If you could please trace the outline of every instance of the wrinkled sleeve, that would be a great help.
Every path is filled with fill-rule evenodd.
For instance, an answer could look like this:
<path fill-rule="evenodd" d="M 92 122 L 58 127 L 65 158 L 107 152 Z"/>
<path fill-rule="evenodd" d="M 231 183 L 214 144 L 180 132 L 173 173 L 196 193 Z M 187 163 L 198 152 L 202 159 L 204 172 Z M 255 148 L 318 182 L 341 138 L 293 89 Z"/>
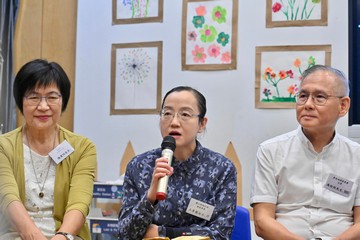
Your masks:
<path fill-rule="evenodd" d="M 251 195 L 250 202 L 251 206 L 255 203 L 261 202 L 274 203 L 274 205 L 277 201 L 277 187 L 276 180 L 274 174 L 272 159 L 273 158 L 264 146 L 260 145 L 257 151 L 257 155 L 255 167 L 252 184 Z"/>
<path fill-rule="evenodd" d="M 0 211 L 4 211 L 5 208 L 13 201 L 21 201 L 20 195 L 17 184 L 16 179 L 14 174 L 15 170 L 13 169 L 15 164 L 11 159 L 15 157 L 10 153 L 14 151 L 14 145 L 10 142 L 1 137 L 0 142 L 0 200 L 1 206 Z"/>
<path fill-rule="evenodd" d="M 126 170 L 123 187 L 124 191 L 122 201 L 122 207 L 119 216 L 118 228 L 119 230 L 119 239 L 126 240 L 137 240 L 142 239 L 148 227 L 151 223 L 155 210 L 154 206 L 148 201 L 145 194 L 141 196 L 136 187 L 135 182 L 139 177 L 140 172 L 135 167 L 132 160 L 129 164 Z"/>

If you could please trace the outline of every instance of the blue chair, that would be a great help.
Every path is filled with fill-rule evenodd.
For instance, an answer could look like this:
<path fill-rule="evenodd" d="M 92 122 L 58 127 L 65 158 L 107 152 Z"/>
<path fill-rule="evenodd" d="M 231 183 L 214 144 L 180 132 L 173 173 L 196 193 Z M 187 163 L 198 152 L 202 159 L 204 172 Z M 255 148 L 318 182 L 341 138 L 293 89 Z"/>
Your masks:
<path fill-rule="evenodd" d="M 250 216 L 249 212 L 247 208 L 241 206 L 237 206 L 236 208 L 236 212 L 234 228 L 231 236 L 231 240 L 251 240 L 251 235 L 250 220 Z"/>

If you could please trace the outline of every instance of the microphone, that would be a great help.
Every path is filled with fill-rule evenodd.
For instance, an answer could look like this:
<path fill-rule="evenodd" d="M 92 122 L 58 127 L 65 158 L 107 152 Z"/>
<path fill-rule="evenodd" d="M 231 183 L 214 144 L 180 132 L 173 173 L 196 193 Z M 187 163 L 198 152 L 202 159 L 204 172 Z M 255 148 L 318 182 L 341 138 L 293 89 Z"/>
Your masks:
<path fill-rule="evenodd" d="M 173 155 L 173 153 L 176 147 L 176 143 L 174 138 L 171 136 L 165 136 L 161 144 L 162 152 L 162 154 L 161 152 L 162 157 L 166 157 L 168 160 L 169 165 L 171 166 Z M 167 189 L 169 176 L 165 176 L 161 178 L 160 177 L 159 181 L 156 194 L 156 199 L 158 200 L 162 200 L 166 199 L 167 195 Z"/>

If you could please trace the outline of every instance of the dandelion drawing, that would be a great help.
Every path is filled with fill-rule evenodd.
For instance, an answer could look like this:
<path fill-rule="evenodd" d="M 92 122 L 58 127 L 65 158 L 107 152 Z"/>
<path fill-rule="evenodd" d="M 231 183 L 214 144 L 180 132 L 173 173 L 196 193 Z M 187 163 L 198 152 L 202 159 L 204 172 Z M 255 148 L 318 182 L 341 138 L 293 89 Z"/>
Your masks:
<path fill-rule="evenodd" d="M 311 18 L 315 8 L 319 7 L 321 0 L 288 0 L 286 1 L 280 0 L 275 2 L 272 6 L 272 12 L 275 14 L 281 13 L 285 16 L 286 20 L 307 20 Z"/>
<path fill-rule="evenodd" d="M 125 53 L 119 61 L 119 74 L 124 81 L 128 84 L 136 84 L 141 85 L 149 76 L 150 70 L 150 66 L 151 58 L 145 50 L 140 48 L 134 48 Z"/>

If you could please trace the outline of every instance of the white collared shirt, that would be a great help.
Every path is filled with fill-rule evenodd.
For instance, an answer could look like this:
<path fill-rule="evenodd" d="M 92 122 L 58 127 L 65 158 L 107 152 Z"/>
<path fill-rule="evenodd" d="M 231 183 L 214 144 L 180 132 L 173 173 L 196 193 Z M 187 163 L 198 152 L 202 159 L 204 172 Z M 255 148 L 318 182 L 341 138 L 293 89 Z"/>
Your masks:
<path fill-rule="evenodd" d="M 315 151 L 311 143 L 306 137 L 299 126 L 297 130 L 288 133 L 263 142 L 258 149 L 250 203 L 256 203 L 263 202 L 276 204 L 276 220 L 282 224 L 290 231 L 307 239 L 318 237 L 336 237 L 353 224 L 353 206 L 360 206 L 360 191 L 358 187 L 360 180 L 360 145 L 336 133 L 332 141 L 319 153 Z M 353 182 L 350 194 L 346 197 L 324 188 L 330 173 Z"/>

